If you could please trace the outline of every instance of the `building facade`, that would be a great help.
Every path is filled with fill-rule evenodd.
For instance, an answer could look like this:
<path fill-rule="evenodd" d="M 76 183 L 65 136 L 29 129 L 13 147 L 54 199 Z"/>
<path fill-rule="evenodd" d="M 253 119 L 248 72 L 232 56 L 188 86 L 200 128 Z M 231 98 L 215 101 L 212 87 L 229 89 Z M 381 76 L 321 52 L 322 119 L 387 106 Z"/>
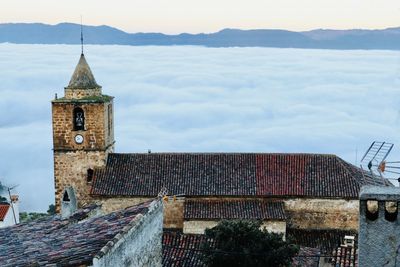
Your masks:
<path fill-rule="evenodd" d="M 94 168 L 105 166 L 107 155 L 114 150 L 113 110 L 113 97 L 102 94 L 102 88 L 96 82 L 89 66 L 83 54 L 82 54 L 69 83 L 64 92 L 64 97 L 52 100 L 52 116 L 54 163 L 55 193 L 56 212 L 60 212 L 61 204 L 62 201 L 68 201 L 70 197 L 65 189 L 71 186 L 74 190 L 79 206 L 83 205 L 90 202 L 89 196 Z"/>
<path fill-rule="evenodd" d="M 202 233 L 206 227 L 211 227 L 222 219 L 261 219 L 267 229 L 285 234 L 286 229 L 358 230 L 358 196 L 361 186 L 371 184 L 386 186 L 392 185 L 386 180 L 372 175 L 334 155 L 310 154 L 256 153 L 136 153 L 124 154 L 114 153 L 113 97 L 102 94 L 101 87 L 97 84 L 84 56 L 82 54 L 79 62 L 65 91 L 64 97 L 52 101 L 55 187 L 56 207 L 59 212 L 62 202 L 69 203 L 73 194 L 78 207 L 89 202 L 100 202 L 105 212 L 110 212 L 137 204 L 153 198 L 163 192 L 171 197 L 164 198 L 164 228 L 171 228 L 181 230 L 187 233 Z"/>

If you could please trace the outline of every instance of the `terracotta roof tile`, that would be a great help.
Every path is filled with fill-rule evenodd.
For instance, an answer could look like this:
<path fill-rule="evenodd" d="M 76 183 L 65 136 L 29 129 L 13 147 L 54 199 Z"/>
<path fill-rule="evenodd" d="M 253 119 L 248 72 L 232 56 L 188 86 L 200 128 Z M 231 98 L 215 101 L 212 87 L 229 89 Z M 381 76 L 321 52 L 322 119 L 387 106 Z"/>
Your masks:
<path fill-rule="evenodd" d="M 292 240 L 292 242 L 301 246 L 316 248 L 320 249 L 322 253 L 328 255 L 332 255 L 338 246 L 342 245 L 345 235 L 350 235 L 357 236 L 357 232 L 353 231 L 343 230 L 327 230 L 305 229 L 300 229 L 286 228 L 286 234 L 288 239 Z"/>
<path fill-rule="evenodd" d="M 111 153 L 108 157 L 106 168 L 95 169 L 94 180 L 91 191 L 92 195 L 123 196 L 156 196 L 161 188 L 165 187 L 170 194 L 183 194 L 189 196 L 300 196 L 357 198 L 361 185 L 370 184 L 391 185 L 387 181 L 377 177 L 369 177 L 367 173 L 333 155 L 307 154 L 274 154 L 252 153 L 165 153 L 123 154 Z"/>
<path fill-rule="evenodd" d="M 203 242 L 213 242 L 207 239 L 205 235 L 184 234 L 177 232 L 170 232 L 164 231 L 163 236 L 163 259 L 162 261 L 163 267 L 203 267 L 207 266 L 202 262 L 202 253 L 201 251 Z"/>
<path fill-rule="evenodd" d="M 63 219 L 58 215 L 45 217 L 28 223 L 23 223 L 10 227 L 0 229 L 0 266 L 39 266 L 55 264 L 58 266 L 70 266 L 91 265 L 93 257 L 111 240 L 127 226 L 137 215 L 146 213 L 149 209 L 151 201 L 105 215 L 88 218 L 95 207 L 91 206 L 77 212 L 69 218 Z"/>
<path fill-rule="evenodd" d="M 203 243 L 208 242 L 212 248 L 214 241 L 209 239 L 204 235 L 188 234 L 184 234 L 177 232 L 172 232 L 164 231 L 163 236 L 163 259 L 162 261 L 163 267 L 206 267 L 202 260 Z M 293 266 L 300 267 L 317 267 L 320 254 L 319 249 L 303 247 L 300 247 L 300 250 L 298 254 L 293 260 Z"/>
<path fill-rule="evenodd" d="M 0 221 L 4 221 L 6 215 L 10 207 L 11 206 L 7 203 L 1 203 L 0 206 Z"/>
<path fill-rule="evenodd" d="M 284 206 L 283 202 L 276 202 L 261 200 L 194 200 L 188 199 L 185 201 L 184 214 L 185 219 L 189 220 L 198 219 L 196 220 L 223 219 L 251 219 L 274 220 L 285 220 Z"/>

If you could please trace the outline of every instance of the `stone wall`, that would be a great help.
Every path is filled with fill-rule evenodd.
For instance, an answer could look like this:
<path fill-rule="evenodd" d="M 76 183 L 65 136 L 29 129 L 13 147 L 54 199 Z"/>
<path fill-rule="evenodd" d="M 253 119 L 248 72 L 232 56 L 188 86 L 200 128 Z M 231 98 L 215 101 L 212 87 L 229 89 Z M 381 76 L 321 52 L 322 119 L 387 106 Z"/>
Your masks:
<path fill-rule="evenodd" d="M 69 102 L 53 101 L 52 106 L 53 143 L 54 150 L 104 150 L 114 143 L 113 122 L 112 101 L 105 103 L 99 103 L 83 102 L 78 100 L 75 102 Z M 73 127 L 73 112 L 75 107 L 79 107 L 84 111 L 85 125 L 85 130 L 79 130 L 75 131 Z M 84 139 L 82 144 L 77 144 L 74 139 L 77 134 L 83 135 Z M 112 126 L 109 131 L 109 122 Z"/>
<path fill-rule="evenodd" d="M 184 203 L 185 199 L 183 198 L 170 197 L 165 199 L 164 200 L 164 228 L 179 229 L 183 229 L 184 225 Z"/>
<path fill-rule="evenodd" d="M 287 217 L 287 227 L 293 228 L 310 229 L 331 229 L 354 230 L 358 230 L 358 213 L 359 207 L 358 200 L 330 199 L 314 199 L 298 198 L 296 199 L 290 199 L 284 200 L 285 206 L 285 210 Z"/>
<path fill-rule="evenodd" d="M 359 205 L 357 200 L 329 199 L 293 198 L 295 199 L 273 199 L 283 201 L 285 205 L 285 212 L 287 217 L 286 226 L 291 228 L 310 229 L 331 229 L 354 230 L 358 230 L 358 211 Z M 184 222 L 184 204 L 185 198 L 176 198 L 170 197 L 164 201 L 164 228 L 169 228 L 182 229 L 186 232 L 191 233 L 202 233 L 206 227 L 210 227 L 216 225 L 210 221 L 203 221 L 199 220 Z M 140 203 L 151 198 L 135 197 L 122 197 L 108 198 L 96 197 L 93 201 L 101 202 L 106 213 Z M 276 232 L 285 232 L 281 223 L 267 225 L 267 229 Z M 225 198 L 200 198 L 204 200 L 214 199 L 223 199 Z M 236 199 L 242 198 L 229 198 L 229 200 Z"/>
<path fill-rule="evenodd" d="M 400 201 L 400 188 L 396 187 L 365 186 L 361 189 L 360 196 L 360 211 L 359 248 L 359 266 L 366 267 L 371 267 L 382 266 L 393 267 L 400 266 L 400 237 L 399 233 L 400 227 L 400 214 L 398 208 Z"/>
<path fill-rule="evenodd" d="M 111 151 L 111 148 L 107 151 L 86 151 L 82 150 L 65 152 L 61 151 L 54 151 L 54 166 L 55 188 L 55 200 L 57 212 L 60 212 L 60 206 L 64 191 L 69 186 L 73 187 L 79 207 L 92 201 L 89 195 L 91 184 L 87 182 L 87 169 L 92 168 L 101 167 L 105 165 L 106 157 L 107 153 Z"/>
<path fill-rule="evenodd" d="M 154 201 L 148 213 L 143 216 L 139 215 L 136 217 L 134 222 L 129 225 L 134 225 L 124 233 L 116 237 L 113 241 L 109 242 L 93 260 L 93 266 L 98 267 L 118 266 L 147 267 L 162 267 L 162 236 L 163 214 L 163 205 L 161 201 Z"/>
<path fill-rule="evenodd" d="M 106 214 L 117 210 L 124 209 L 128 207 L 133 206 L 138 204 L 149 200 L 154 199 L 155 198 L 136 197 L 138 198 L 132 197 L 112 197 L 106 198 L 98 197 L 94 197 L 93 196 L 92 201 L 98 203 L 102 205 L 102 211 Z"/>
<path fill-rule="evenodd" d="M 286 235 L 286 221 L 280 221 L 266 220 L 262 222 L 261 229 L 265 229 L 269 232 L 281 234 L 283 234 L 284 238 Z"/>
<path fill-rule="evenodd" d="M 53 100 L 52 105 L 53 135 L 54 159 L 55 199 L 56 211 L 60 213 L 60 206 L 62 195 L 66 187 L 70 186 L 74 189 L 78 203 L 78 208 L 92 200 L 89 195 L 91 183 L 87 179 L 87 170 L 105 166 L 107 154 L 114 151 L 113 111 L 112 108 L 113 103 L 112 99 L 108 102 L 94 102 L 79 100 Z M 84 112 L 84 130 L 75 131 L 73 127 L 73 115 L 75 107 L 80 107 Z M 84 137 L 82 144 L 75 143 L 75 137 L 78 133 Z"/>
<path fill-rule="evenodd" d="M 205 229 L 214 227 L 220 222 L 217 220 L 189 220 L 184 222 L 183 231 L 183 233 L 188 234 L 204 234 L 205 230 Z M 265 228 L 267 231 L 282 234 L 285 236 L 286 232 L 286 222 L 284 221 L 271 221 L 267 220 L 262 223 L 262 224 L 260 228 L 263 229 Z"/>
<path fill-rule="evenodd" d="M 77 89 L 75 88 L 73 89 L 65 87 L 64 92 L 65 98 L 70 99 L 79 99 L 92 96 L 101 96 L 102 92 L 101 87 L 90 89 Z"/>

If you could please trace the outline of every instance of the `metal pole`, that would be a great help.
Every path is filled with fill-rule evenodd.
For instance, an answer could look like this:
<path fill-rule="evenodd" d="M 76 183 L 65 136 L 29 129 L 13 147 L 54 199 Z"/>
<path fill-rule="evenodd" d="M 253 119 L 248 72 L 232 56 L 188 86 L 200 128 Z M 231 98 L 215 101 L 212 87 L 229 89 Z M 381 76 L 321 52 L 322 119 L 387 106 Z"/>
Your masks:
<path fill-rule="evenodd" d="M 17 222 L 14 208 L 12 199 L 11 198 L 10 188 L 7 188 L 8 190 L 10 201 L 11 206 L 13 213 L 13 215 L 14 219 L 16 225 L 17 223 Z"/>

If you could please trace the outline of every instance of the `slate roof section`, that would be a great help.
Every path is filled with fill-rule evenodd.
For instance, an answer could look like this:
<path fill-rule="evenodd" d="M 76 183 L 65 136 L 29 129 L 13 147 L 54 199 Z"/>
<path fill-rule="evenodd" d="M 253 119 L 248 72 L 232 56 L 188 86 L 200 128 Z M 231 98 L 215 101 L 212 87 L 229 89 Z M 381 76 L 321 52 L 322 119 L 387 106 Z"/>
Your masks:
<path fill-rule="evenodd" d="M 0 229 L 0 266 L 45 266 L 49 265 L 56 266 L 69 266 L 92 265 L 92 260 L 96 255 L 101 254 L 101 250 L 110 241 L 116 238 L 117 234 L 122 233 L 125 227 L 130 225 L 138 215 L 147 213 L 151 204 L 151 200 L 147 202 L 105 215 L 89 218 L 89 215 L 93 213 L 97 206 L 93 205 L 77 212 L 67 219 L 63 219 L 58 215 L 50 216 L 27 223 L 23 223 L 13 226 Z"/>
<path fill-rule="evenodd" d="M 367 173 L 334 155 L 310 154 L 274 154 L 252 153 L 162 153 L 126 154 L 110 153 L 108 158 L 106 167 L 95 171 L 91 194 L 95 195 L 116 196 L 156 196 L 161 188 L 165 187 L 171 195 L 182 194 L 188 196 L 285 196 L 311 197 L 344 198 L 357 199 L 361 185 L 369 184 L 391 185 L 388 181 L 377 177 L 366 177 Z"/>
<path fill-rule="evenodd" d="M 179 232 L 174 232 L 164 231 L 163 236 L 163 259 L 162 261 L 163 267 L 206 267 L 202 260 L 202 251 L 203 249 L 202 244 L 207 241 L 212 248 L 214 240 L 208 239 L 205 235 L 187 234 L 183 234 Z M 317 267 L 320 254 L 319 249 L 303 247 L 300 247 L 300 250 L 297 256 L 293 260 L 293 266 L 298 267 Z"/>
<path fill-rule="evenodd" d="M 0 221 L 4 221 L 6 215 L 10 207 L 11 206 L 7 203 L 0 203 Z"/>
<path fill-rule="evenodd" d="M 300 229 L 286 228 L 286 234 L 287 238 L 295 244 L 306 247 L 317 248 L 325 255 L 333 255 L 335 250 L 342 244 L 345 236 L 347 235 L 351 235 L 356 237 L 356 242 L 355 246 L 357 247 L 357 232 L 353 231 L 345 230 L 328 230 L 306 229 Z"/>
<path fill-rule="evenodd" d="M 250 219 L 273 220 L 284 220 L 286 219 L 283 202 L 275 202 L 263 200 L 247 199 L 249 200 L 196 200 L 188 199 L 185 201 L 184 212 L 184 216 L 185 220 L 204 220 L 237 219 Z"/>
<path fill-rule="evenodd" d="M 207 267 L 202 261 L 202 253 L 201 251 L 203 242 L 212 242 L 212 240 L 208 240 L 205 235 L 184 234 L 177 232 L 172 232 L 164 231 L 163 236 L 163 256 L 162 263 L 163 267 Z"/>
<path fill-rule="evenodd" d="M 84 54 L 81 54 L 79 61 L 70 80 L 69 85 L 66 87 L 69 89 L 93 89 L 101 87 L 97 84 L 97 83 L 87 62 L 84 56 Z"/>
<path fill-rule="evenodd" d="M 321 254 L 319 249 L 315 248 L 304 247 L 300 247 L 300 249 L 296 257 L 294 257 L 292 263 L 292 267 L 319 267 L 319 262 Z"/>

